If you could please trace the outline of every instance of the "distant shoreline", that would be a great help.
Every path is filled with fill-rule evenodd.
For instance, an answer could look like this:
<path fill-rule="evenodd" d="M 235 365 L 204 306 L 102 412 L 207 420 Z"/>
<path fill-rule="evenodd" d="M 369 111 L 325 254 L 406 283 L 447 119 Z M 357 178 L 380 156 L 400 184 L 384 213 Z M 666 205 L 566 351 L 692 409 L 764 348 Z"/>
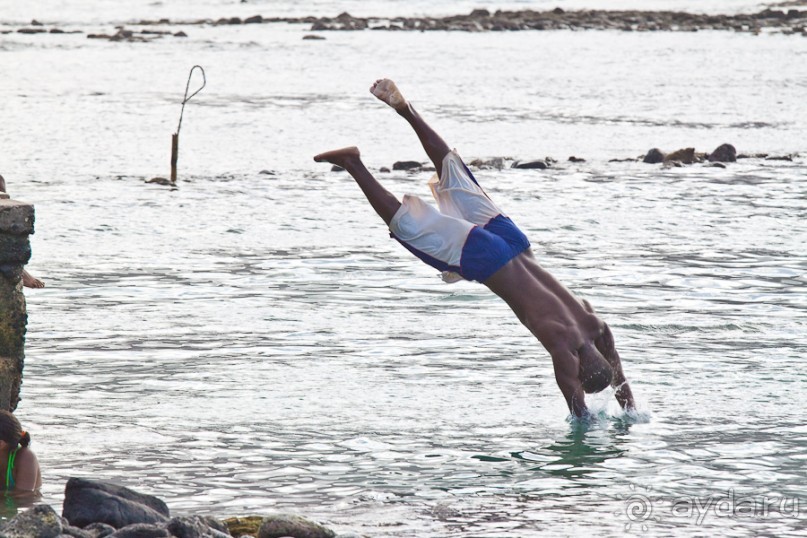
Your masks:
<path fill-rule="evenodd" d="M 629 32 L 693 32 L 709 30 L 742 32 L 754 34 L 766 32 L 807 37 L 807 9 L 767 9 L 751 14 L 719 15 L 672 11 L 612 10 L 580 10 L 570 11 L 557 8 L 547 11 L 520 10 L 512 11 L 477 9 L 468 14 L 438 17 L 355 17 L 346 12 L 334 17 L 265 17 L 258 15 L 245 18 L 229 17 L 180 21 L 165 19 L 132 21 L 129 26 L 187 26 L 191 25 L 222 26 L 279 23 L 310 25 L 309 32 L 322 32 L 374 30 L 379 31 L 410 31 L 487 32 L 573 30 L 613 30 Z M 25 34 L 67 33 L 58 28 L 47 28 L 35 19 L 29 25 L 16 29 L 2 29 L 0 33 L 7 34 L 14 32 Z M 144 30 L 117 40 L 128 40 L 133 36 L 141 36 L 135 42 L 184 32 Z M 114 37 L 89 34 L 98 37 Z"/>

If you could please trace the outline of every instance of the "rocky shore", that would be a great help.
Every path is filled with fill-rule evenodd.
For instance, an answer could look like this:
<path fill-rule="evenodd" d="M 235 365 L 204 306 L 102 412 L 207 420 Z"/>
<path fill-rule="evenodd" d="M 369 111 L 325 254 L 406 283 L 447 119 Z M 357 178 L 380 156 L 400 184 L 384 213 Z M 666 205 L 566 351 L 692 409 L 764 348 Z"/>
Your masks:
<path fill-rule="evenodd" d="M 268 17 L 257 15 L 244 18 L 236 17 L 224 17 L 216 19 L 176 20 L 167 19 L 134 21 L 129 25 L 140 29 L 132 30 L 119 26 L 112 33 L 87 33 L 88 38 L 135 42 L 152 40 L 164 37 L 188 37 L 183 30 L 154 30 L 153 27 L 187 26 L 225 26 L 276 23 L 303 25 L 313 32 L 375 30 L 386 31 L 448 31 L 475 32 L 580 30 L 607 30 L 631 32 L 692 32 L 708 30 L 755 33 L 768 32 L 807 37 L 807 9 L 765 9 L 756 13 L 726 14 L 707 14 L 673 11 L 612 10 L 580 10 L 568 11 L 561 8 L 545 11 L 524 10 L 512 11 L 477 9 L 468 14 L 439 17 L 355 17 L 346 12 L 334 17 Z M 41 22 L 34 20 L 27 26 L 15 29 L 0 29 L 0 33 L 43 34 L 86 33 L 80 30 L 65 31 L 59 28 L 48 28 Z M 309 34 L 308 39 L 317 39 Z"/>
<path fill-rule="evenodd" d="M 71 478 L 66 484 L 62 516 L 58 515 L 49 505 L 39 504 L 19 514 L 5 524 L 0 524 L 0 538 L 238 538 L 362 538 L 354 533 L 340 534 L 318 523 L 294 514 L 278 514 L 233 518 L 223 521 L 207 516 L 172 516 L 167 505 L 159 498 L 143 494 L 107 481 L 99 481 Z"/>

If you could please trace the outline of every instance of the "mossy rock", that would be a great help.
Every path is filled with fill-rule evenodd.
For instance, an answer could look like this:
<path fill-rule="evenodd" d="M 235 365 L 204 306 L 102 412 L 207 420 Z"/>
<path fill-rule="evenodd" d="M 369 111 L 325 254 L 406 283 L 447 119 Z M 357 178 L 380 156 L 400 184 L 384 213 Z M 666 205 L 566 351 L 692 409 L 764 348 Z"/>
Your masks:
<path fill-rule="evenodd" d="M 223 520 L 230 533 L 233 537 L 251 536 L 256 537 L 264 518 L 261 516 L 247 516 L 243 517 L 235 517 Z"/>

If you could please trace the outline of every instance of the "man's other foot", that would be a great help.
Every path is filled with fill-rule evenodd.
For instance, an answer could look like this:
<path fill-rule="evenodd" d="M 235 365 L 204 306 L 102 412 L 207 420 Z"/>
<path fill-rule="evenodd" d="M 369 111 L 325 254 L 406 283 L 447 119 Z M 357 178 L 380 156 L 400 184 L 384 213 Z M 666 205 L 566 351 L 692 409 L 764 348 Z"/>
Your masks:
<path fill-rule="evenodd" d="M 315 156 L 314 159 L 317 162 L 328 162 L 334 164 L 343 168 L 347 168 L 349 163 L 360 161 L 360 152 L 358 148 L 354 146 L 351 146 L 322 153 Z"/>
<path fill-rule="evenodd" d="M 393 81 L 389 79 L 378 79 L 370 89 L 371 93 L 380 100 L 396 110 L 400 110 L 407 107 L 408 103 L 404 98 Z"/>

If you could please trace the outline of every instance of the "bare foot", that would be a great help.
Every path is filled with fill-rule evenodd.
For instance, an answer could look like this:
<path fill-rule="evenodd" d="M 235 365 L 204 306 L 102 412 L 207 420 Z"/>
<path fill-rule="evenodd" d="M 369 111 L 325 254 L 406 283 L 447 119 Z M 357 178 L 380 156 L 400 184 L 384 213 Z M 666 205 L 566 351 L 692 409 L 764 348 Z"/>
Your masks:
<path fill-rule="evenodd" d="M 378 79 L 370 89 L 371 93 L 380 100 L 388 105 L 397 111 L 407 107 L 408 103 L 404 98 L 393 81 L 389 79 Z"/>
<path fill-rule="evenodd" d="M 354 146 L 351 146 L 322 153 L 315 156 L 314 159 L 317 162 L 328 162 L 346 169 L 350 162 L 360 161 L 360 152 L 358 148 Z"/>
<path fill-rule="evenodd" d="M 25 270 L 23 270 L 22 276 L 23 286 L 30 288 L 44 288 L 45 286 L 44 282 L 36 278 L 31 275 Z"/>

